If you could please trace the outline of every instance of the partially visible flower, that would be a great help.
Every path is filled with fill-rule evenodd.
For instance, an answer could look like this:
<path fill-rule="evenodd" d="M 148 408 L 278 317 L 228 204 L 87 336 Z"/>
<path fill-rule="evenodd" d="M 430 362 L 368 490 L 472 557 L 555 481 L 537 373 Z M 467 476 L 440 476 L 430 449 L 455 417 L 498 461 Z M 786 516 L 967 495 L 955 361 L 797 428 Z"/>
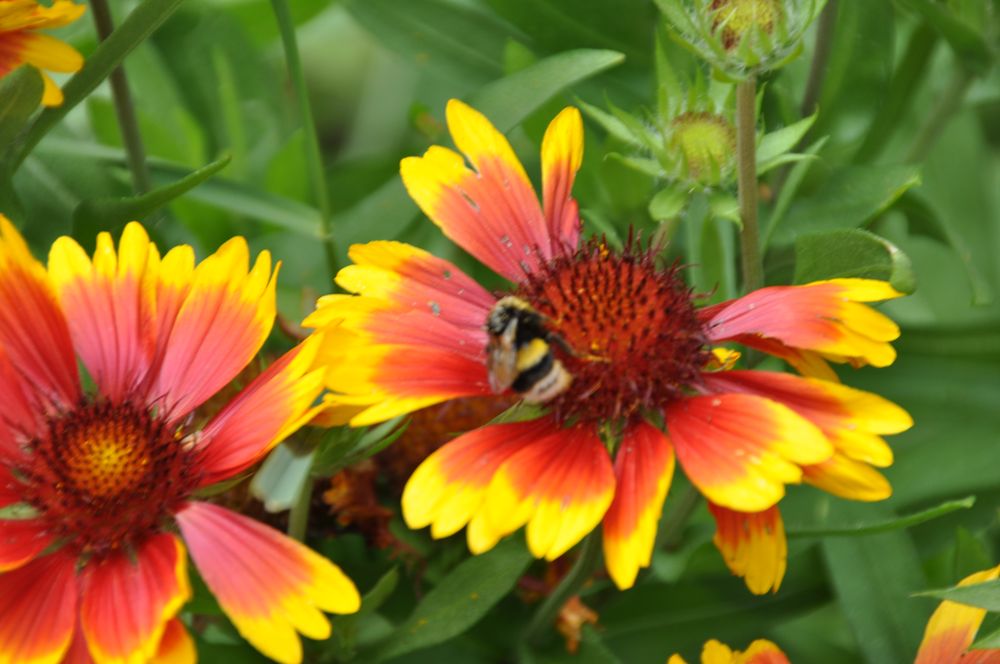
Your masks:
<path fill-rule="evenodd" d="M 735 651 L 726 645 L 714 639 L 705 643 L 701 655 L 701 664 L 790 664 L 788 659 L 778 646 L 767 640 L 762 639 L 756 640 L 744 651 Z M 687 664 L 683 658 L 676 654 L 670 657 L 667 664 Z"/>
<path fill-rule="evenodd" d="M 282 662 L 300 662 L 302 651 L 297 632 L 319 639 L 330 633 L 323 611 L 346 613 L 357 610 L 360 598 L 352 582 L 330 561 L 271 528 L 219 506 L 195 499 L 197 490 L 243 472 L 315 414 L 314 402 L 322 389 L 322 372 L 311 368 L 322 339 L 312 338 L 281 357 L 217 412 L 203 412 L 208 400 L 227 385 L 257 354 L 269 334 L 275 315 L 276 272 L 266 251 L 250 266 L 247 242 L 235 237 L 197 265 L 191 246 L 177 246 L 162 257 L 139 223 L 127 224 L 116 251 L 109 234 L 100 233 L 93 259 L 70 237 L 58 238 L 51 249 L 47 268 L 33 258 L 17 230 L 0 215 L 0 464 L 0 509 L 7 507 L 0 523 L 0 662 L 94 661 L 99 664 L 148 661 L 156 657 L 191 663 L 195 655 L 188 636 L 174 616 L 191 595 L 187 567 L 188 553 L 238 631 L 265 655 Z M 78 374 L 78 362 L 87 371 L 89 390 Z"/>
<path fill-rule="evenodd" d="M 477 170 L 468 168 L 460 153 L 438 146 L 402 162 L 401 173 L 410 194 L 445 234 L 512 283 L 507 290 L 545 322 L 549 343 L 524 343 L 526 365 L 540 378 L 559 364 L 571 379 L 543 400 L 546 411 L 529 420 L 486 425 L 454 439 L 429 456 L 411 476 L 402 498 L 403 516 L 411 528 L 430 527 L 433 538 L 447 537 L 466 527 L 469 548 L 478 554 L 491 548 L 503 537 L 524 526 L 532 554 L 553 561 L 602 523 L 607 571 L 620 589 L 632 586 L 640 569 L 650 564 L 659 518 L 677 463 L 717 510 L 737 520 L 774 508 L 788 485 L 805 480 L 844 497 L 870 499 L 889 496 L 889 482 L 871 466 L 891 463 L 891 452 L 880 435 L 903 431 L 913 423 L 904 410 L 882 398 L 816 376 L 836 379 L 826 360 L 880 366 L 892 364 L 898 326 L 865 304 L 900 295 L 885 281 L 836 279 L 799 286 L 772 286 L 712 307 L 698 309 L 677 268 L 659 269 L 650 250 L 631 240 L 621 252 L 596 239 L 583 243 L 577 204 L 570 192 L 583 152 L 581 115 L 573 108 L 562 111 L 551 123 L 542 142 L 542 204 L 507 140 L 479 112 L 452 100 L 446 113 L 453 140 Z M 351 246 L 353 264 L 340 271 L 336 281 L 352 294 L 325 295 L 305 324 L 326 334 L 320 356 L 333 404 L 354 409 L 351 425 L 368 425 L 452 399 L 492 394 L 485 323 L 501 300 L 449 262 L 399 241 Z M 728 369 L 732 342 L 784 358 L 810 376 Z M 735 544 L 731 565 L 738 574 L 757 575 L 756 562 L 733 562 L 745 552 L 784 550 Z M 777 586 L 784 563 L 767 562 L 775 571 L 767 587 Z M 762 534 L 784 538 L 780 527 L 764 528 Z"/>
<path fill-rule="evenodd" d="M 914 664 L 1000 664 L 1000 649 L 978 650 L 968 650 L 974 641 L 977 632 L 986 615 L 986 610 L 945 600 L 938 607 L 932 615 L 928 623 Z M 1000 566 L 972 574 L 959 582 L 958 586 L 969 586 L 997 579 L 1000 574 Z"/>
<path fill-rule="evenodd" d="M 663 0 L 659 5 L 666 17 L 672 36 L 718 70 L 737 80 L 758 72 L 780 68 L 801 52 L 804 33 L 819 14 L 827 0 Z"/>
<path fill-rule="evenodd" d="M 85 6 L 75 4 L 69 0 L 56 0 L 49 8 L 33 0 L 0 0 L 0 79 L 24 63 L 37 67 L 42 75 L 44 83 L 42 103 L 46 106 L 59 106 L 63 100 L 62 92 L 45 70 L 68 73 L 77 72 L 83 66 L 83 58 L 73 47 L 53 37 L 37 32 L 41 29 L 62 27 L 78 19 L 85 12 Z"/>

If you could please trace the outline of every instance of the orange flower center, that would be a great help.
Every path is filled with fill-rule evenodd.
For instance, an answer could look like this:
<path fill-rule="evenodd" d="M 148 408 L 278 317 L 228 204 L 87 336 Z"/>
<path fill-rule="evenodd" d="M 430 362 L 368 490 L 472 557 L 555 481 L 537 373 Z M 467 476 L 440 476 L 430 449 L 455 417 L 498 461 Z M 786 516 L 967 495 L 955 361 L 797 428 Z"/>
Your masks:
<path fill-rule="evenodd" d="M 677 266 L 664 270 L 656 268 L 653 254 L 630 241 L 624 252 L 614 252 L 603 242 L 591 242 L 573 255 L 557 257 L 540 272 L 529 276 L 516 292 L 546 317 L 547 326 L 563 343 L 552 343 L 553 351 L 573 377 L 570 386 L 549 404 L 560 419 L 598 421 L 629 417 L 641 411 L 658 409 L 687 392 L 688 386 L 695 384 L 710 355 L 705 349 L 707 341 L 692 304 L 691 291 L 679 277 Z"/>
<path fill-rule="evenodd" d="M 57 537 L 80 551 L 99 555 L 139 541 L 162 528 L 166 517 L 176 510 L 197 484 L 192 472 L 193 456 L 174 432 L 168 430 L 166 423 L 147 410 L 128 403 L 93 402 L 82 404 L 72 411 L 51 418 L 47 423 L 46 433 L 30 443 L 29 463 L 15 473 L 25 481 L 25 500 L 37 510 Z"/>

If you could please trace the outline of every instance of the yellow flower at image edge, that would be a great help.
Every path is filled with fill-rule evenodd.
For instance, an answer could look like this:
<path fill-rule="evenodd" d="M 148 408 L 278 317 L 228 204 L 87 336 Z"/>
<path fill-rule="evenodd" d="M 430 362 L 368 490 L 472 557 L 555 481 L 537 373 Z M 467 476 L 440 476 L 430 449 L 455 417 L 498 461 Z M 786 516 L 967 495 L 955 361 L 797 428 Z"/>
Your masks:
<path fill-rule="evenodd" d="M 298 634 L 325 639 L 331 627 L 322 612 L 350 613 L 360 606 L 355 585 L 330 561 L 273 529 L 193 496 L 200 489 L 243 472 L 316 413 L 315 401 L 322 389 L 322 372 L 312 368 L 321 338 L 313 338 L 282 356 L 202 425 L 191 415 L 231 381 L 256 356 L 274 324 L 276 272 L 266 251 L 252 265 L 245 240 L 235 237 L 198 264 L 190 246 L 175 247 L 162 257 L 138 222 L 127 225 L 116 250 L 108 233 L 99 234 L 93 259 L 67 236 L 52 245 L 47 267 L 35 260 L 17 230 L 0 214 L 0 398 L 5 408 L 0 434 L 0 630 L 0 662 L 43 663 L 63 661 L 125 662 L 148 661 L 194 662 L 195 648 L 175 614 L 191 596 L 187 567 L 188 553 L 237 630 L 265 655 L 282 662 L 298 663 L 303 656 Z M 85 391 L 78 373 L 79 360 L 96 387 Z"/>
<path fill-rule="evenodd" d="M 969 650 L 986 615 L 986 610 L 945 600 L 941 603 L 929 620 L 914 664 L 1000 664 L 1000 649 Z M 969 586 L 995 580 L 1000 576 L 1000 566 L 966 576 L 958 586 Z"/>
<path fill-rule="evenodd" d="M 702 651 L 700 660 L 701 664 L 790 664 L 789 660 L 781 650 L 773 643 L 767 640 L 761 639 L 752 642 L 745 651 L 734 651 L 726 645 L 714 639 L 705 643 Z M 668 659 L 667 664 L 687 664 L 683 658 L 675 654 Z"/>
<path fill-rule="evenodd" d="M 607 570 L 620 589 L 632 586 L 639 569 L 650 564 L 659 517 L 677 464 L 707 499 L 718 524 L 716 541 L 728 565 L 757 594 L 777 589 L 785 570 L 786 538 L 777 505 L 787 485 L 804 481 L 842 497 L 876 501 L 890 496 L 889 482 L 875 468 L 891 465 L 892 452 L 881 436 L 906 430 L 913 422 L 905 411 L 881 397 L 841 385 L 826 361 L 883 367 L 893 363 L 898 326 L 865 303 L 899 296 L 887 282 L 862 279 L 836 279 L 799 286 L 771 286 L 714 306 L 698 308 L 677 267 L 660 269 L 651 250 L 631 240 L 619 251 L 598 240 L 581 240 L 581 223 L 571 189 L 583 155 L 583 124 L 578 110 L 566 108 L 551 123 L 542 142 L 542 203 L 505 137 L 480 113 L 455 100 L 447 108 L 448 129 L 462 154 L 437 145 L 401 163 L 401 175 L 411 196 L 448 237 L 511 284 L 501 296 L 485 289 L 451 263 L 400 241 L 351 246 L 352 262 L 335 279 L 349 293 L 324 296 L 305 323 L 325 335 L 318 359 L 325 367 L 333 411 L 356 426 L 372 424 L 454 398 L 491 395 L 496 387 L 544 405 L 545 413 L 528 421 L 487 425 L 455 438 L 429 456 L 411 476 L 402 496 L 403 515 L 410 528 L 430 527 L 433 538 L 447 537 L 465 527 L 470 550 L 479 554 L 524 525 L 531 553 L 552 561 L 601 524 Z M 782 358 L 806 375 L 732 368 L 738 354 L 722 344 L 739 344 Z M 620 432 L 612 442 L 601 437 L 608 430 Z"/>
<path fill-rule="evenodd" d="M 78 71 L 83 66 L 83 58 L 73 47 L 53 37 L 36 32 L 37 30 L 62 27 L 78 19 L 85 12 L 85 6 L 75 4 L 67 0 L 57 0 L 49 8 L 33 0 L 0 0 L 0 79 L 21 65 L 27 64 L 37 67 L 41 73 L 45 84 L 42 103 L 47 106 L 59 106 L 63 100 L 63 93 L 45 71 L 69 73 Z"/>

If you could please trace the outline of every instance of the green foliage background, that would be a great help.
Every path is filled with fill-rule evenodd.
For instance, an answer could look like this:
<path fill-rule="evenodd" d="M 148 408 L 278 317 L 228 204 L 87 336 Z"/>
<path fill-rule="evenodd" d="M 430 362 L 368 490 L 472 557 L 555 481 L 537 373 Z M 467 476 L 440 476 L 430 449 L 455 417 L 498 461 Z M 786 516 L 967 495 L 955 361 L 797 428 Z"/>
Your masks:
<path fill-rule="evenodd" d="M 524 570 L 540 571 L 516 536 L 487 555 L 468 559 L 461 535 L 439 543 L 394 521 L 394 532 L 417 552 L 420 565 L 368 548 L 357 534 L 309 541 L 343 567 L 367 594 L 361 614 L 336 619 L 333 639 L 309 645 L 310 661 L 473 662 L 662 662 L 675 650 L 695 658 L 704 639 L 718 638 L 740 648 L 758 636 L 776 640 L 796 662 L 911 662 L 934 600 L 913 593 L 952 585 L 964 575 L 997 562 L 1000 448 L 1000 75 L 995 65 L 998 4 L 993 0 L 831 0 L 832 42 L 818 93 L 818 117 L 798 147 L 815 156 L 767 172 L 761 209 L 768 283 L 790 283 L 843 275 L 874 276 L 917 287 L 912 295 L 884 307 L 903 327 L 897 363 L 887 370 L 845 371 L 846 382 L 893 398 L 913 414 L 917 426 L 892 440 L 898 459 L 888 473 L 895 495 L 881 504 L 853 504 L 795 486 L 782 506 L 790 536 L 789 572 L 778 594 L 755 598 L 727 571 L 711 543 L 712 521 L 703 507 L 656 551 L 652 567 L 632 590 L 621 593 L 600 577 L 584 589 L 584 601 L 601 614 L 598 628 L 586 627 L 580 654 L 569 656 L 554 631 L 536 645 L 519 639 L 534 610 L 511 591 Z M 118 25 L 133 15 L 98 58 L 94 30 L 86 19 L 59 32 L 89 56 L 89 65 L 67 88 L 68 107 L 33 117 L 37 77 L 23 70 L 0 82 L 0 208 L 22 228 L 40 257 L 57 236 L 68 233 L 90 248 L 98 230 L 118 231 L 133 217 L 141 217 L 161 246 L 191 242 L 202 257 L 235 233 L 282 259 L 279 306 L 286 319 L 297 322 L 333 284 L 322 242 L 323 213 L 310 184 L 303 131 L 271 4 L 264 0 L 148 0 L 112 3 Z M 487 276 L 422 217 L 397 178 L 398 161 L 448 139 L 443 123 L 445 100 L 459 96 L 484 111 L 509 136 L 531 175 L 537 176 L 539 142 L 548 120 L 568 102 L 624 110 L 645 122 L 657 103 L 656 42 L 675 71 L 694 72 L 699 62 L 667 37 L 656 3 L 644 0 L 296 0 L 291 7 L 322 150 L 337 262 L 343 266 L 350 243 L 375 239 L 403 239 L 455 260 L 480 278 Z M 614 158 L 637 150 L 588 119 L 584 165 L 575 189 L 588 230 L 619 242 L 632 226 L 652 235 L 661 221 L 649 204 L 666 185 Z M 734 294 L 736 230 L 704 197 L 694 196 L 680 211 L 666 198 L 676 228 L 670 250 L 690 264 L 693 282 L 720 297 Z M 133 46 L 125 61 L 153 180 L 163 191 L 135 200 L 104 74 Z M 807 32 L 801 57 L 762 79 L 761 128 L 774 131 L 798 122 L 817 42 L 816 25 Z M 202 661 L 257 661 L 203 592 L 184 614 L 211 616 L 198 638 Z M 854 526 L 882 522 L 974 493 L 975 505 L 917 525 L 874 534 L 850 533 Z M 356 458 L 384 440 L 339 434 Z M 288 464 L 268 490 L 304 478 L 302 465 Z M 683 482 L 677 481 L 663 517 L 669 523 Z M 803 531 L 822 526 L 848 532 L 821 538 Z M 277 334 L 271 349 L 288 346 Z"/>

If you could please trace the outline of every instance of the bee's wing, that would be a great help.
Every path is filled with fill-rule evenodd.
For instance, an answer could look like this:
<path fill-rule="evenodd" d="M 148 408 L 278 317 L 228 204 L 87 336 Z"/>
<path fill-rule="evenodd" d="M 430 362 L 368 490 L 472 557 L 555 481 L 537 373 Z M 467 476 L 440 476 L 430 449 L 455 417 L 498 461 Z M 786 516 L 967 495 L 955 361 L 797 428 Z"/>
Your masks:
<path fill-rule="evenodd" d="M 494 393 L 500 393 L 506 390 L 513 384 L 517 377 L 517 351 L 515 346 L 517 327 L 517 319 L 513 318 L 501 334 L 491 337 L 487 346 L 487 364 L 490 387 Z"/>

